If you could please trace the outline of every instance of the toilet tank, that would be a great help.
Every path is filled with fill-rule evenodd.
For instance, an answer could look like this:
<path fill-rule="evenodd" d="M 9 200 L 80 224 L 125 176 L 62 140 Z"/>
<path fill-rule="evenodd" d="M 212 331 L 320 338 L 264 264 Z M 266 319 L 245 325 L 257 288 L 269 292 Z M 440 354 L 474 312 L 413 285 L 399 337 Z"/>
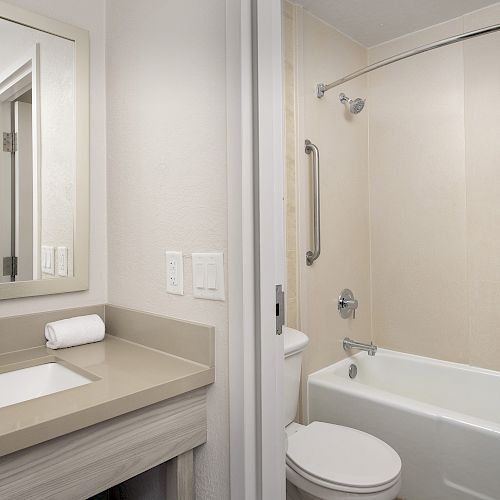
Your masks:
<path fill-rule="evenodd" d="M 309 341 L 308 337 L 304 333 L 287 327 L 283 327 L 284 341 L 284 354 L 285 358 L 284 377 L 285 399 L 285 427 L 295 420 L 297 410 L 299 395 L 303 350 L 304 351 Z"/>

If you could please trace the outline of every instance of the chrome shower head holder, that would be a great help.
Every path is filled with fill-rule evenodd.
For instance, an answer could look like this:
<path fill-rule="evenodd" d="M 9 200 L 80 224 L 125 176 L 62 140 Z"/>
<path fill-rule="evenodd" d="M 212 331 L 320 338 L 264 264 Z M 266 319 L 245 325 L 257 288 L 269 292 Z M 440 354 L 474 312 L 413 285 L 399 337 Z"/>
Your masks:
<path fill-rule="evenodd" d="M 349 103 L 350 99 L 343 93 L 340 93 L 339 96 L 340 102 L 343 104 Z"/>

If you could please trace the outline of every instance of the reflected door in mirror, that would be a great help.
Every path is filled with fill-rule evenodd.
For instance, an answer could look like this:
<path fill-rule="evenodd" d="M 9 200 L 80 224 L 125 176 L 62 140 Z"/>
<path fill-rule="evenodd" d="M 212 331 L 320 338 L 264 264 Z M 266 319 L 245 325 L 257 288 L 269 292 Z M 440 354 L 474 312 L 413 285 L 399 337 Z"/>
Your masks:
<path fill-rule="evenodd" d="M 0 20 L 0 116 L 2 147 L 0 155 L 0 255 L 2 263 L 0 283 L 64 278 L 73 276 L 76 150 L 75 95 L 75 49 L 73 41 L 6 20 Z"/>

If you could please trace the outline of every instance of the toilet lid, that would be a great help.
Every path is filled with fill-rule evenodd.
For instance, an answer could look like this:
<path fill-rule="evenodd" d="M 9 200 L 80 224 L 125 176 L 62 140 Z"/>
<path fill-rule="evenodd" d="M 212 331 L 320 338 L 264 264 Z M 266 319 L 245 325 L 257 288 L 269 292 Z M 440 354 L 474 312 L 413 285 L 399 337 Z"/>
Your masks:
<path fill-rule="evenodd" d="M 386 485 L 397 479 L 401 471 L 401 460 L 397 453 L 386 443 L 371 435 L 358 430 L 337 425 L 320 422 L 314 422 L 288 438 L 287 463 L 300 474 L 300 469 L 313 479 L 339 486 L 358 488 L 372 488 Z"/>

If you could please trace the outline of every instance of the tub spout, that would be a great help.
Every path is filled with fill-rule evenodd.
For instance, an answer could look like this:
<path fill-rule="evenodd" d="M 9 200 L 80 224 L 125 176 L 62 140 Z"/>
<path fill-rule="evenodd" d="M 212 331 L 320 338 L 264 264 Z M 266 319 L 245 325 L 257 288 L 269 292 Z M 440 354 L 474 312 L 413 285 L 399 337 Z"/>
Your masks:
<path fill-rule="evenodd" d="M 352 349 L 356 349 L 361 350 L 367 352 L 369 356 L 375 356 L 378 347 L 371 342 L 368 344 L 363 343 L 352 340 L 348 337 L 345 337 L 343 341 L 343 347 L 345 351 Z"/>

